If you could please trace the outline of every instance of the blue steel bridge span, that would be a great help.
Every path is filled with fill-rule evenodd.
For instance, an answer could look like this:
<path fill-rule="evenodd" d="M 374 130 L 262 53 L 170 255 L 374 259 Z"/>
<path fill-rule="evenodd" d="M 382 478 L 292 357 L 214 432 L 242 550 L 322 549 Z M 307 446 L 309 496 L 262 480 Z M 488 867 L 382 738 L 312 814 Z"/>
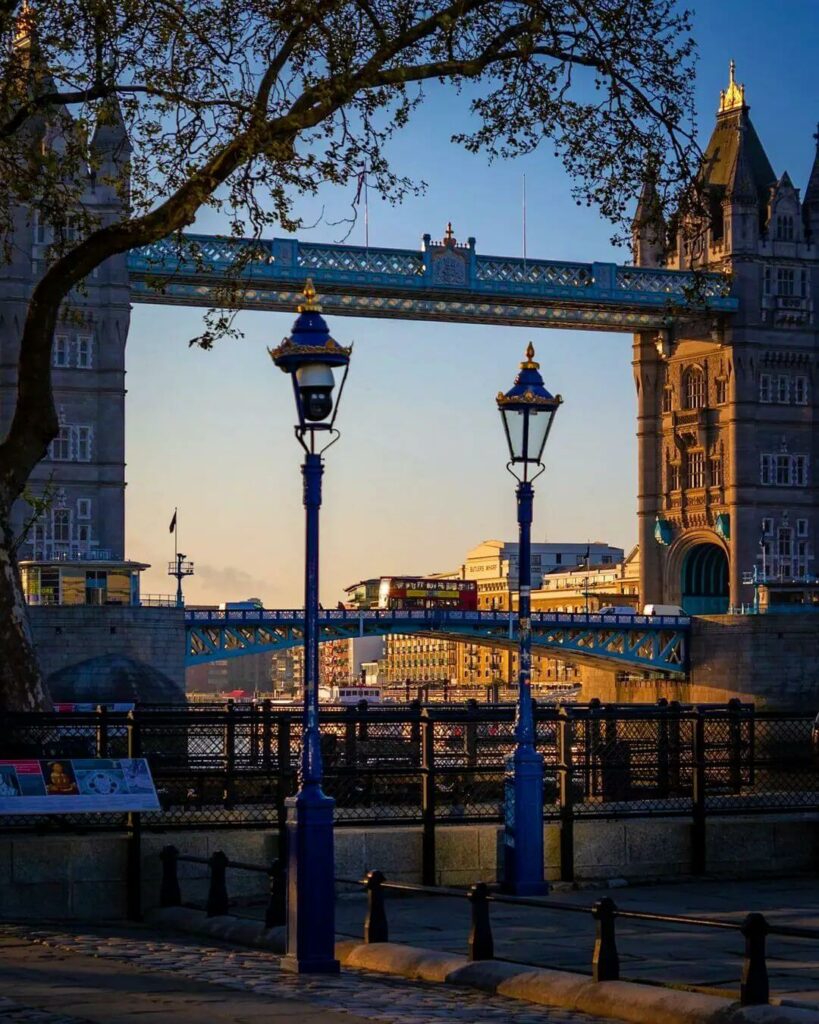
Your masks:
<path fill-rule="evenodd" d="M 547 613 L 535 613 L 531 617 L 533 646 L 541 650 L 590 663 L 682 675 L 688 670 L 690 619 L 686 617 Z M 518 647 L 516 612 L 429 610 L 331 610 L 319 612 L 320 642 L 389 634 L 419 634 L 441 639 Z M 186 610 L 186 665 L 191 665 L 261 653 L 272 652 L 302 645 L 304 636 L 304 610 L 243 609 L 239 610 Z"/>
<path fill-rule="evenodd" d="M 312 276 L 327 314 L 436 321 L 632 332 L 661 328 L 672 321 L 702 319 L 706 325 L 715 317 L 737 312 L 738 300 L 729 295 L 730 282 L 722 275 L 683 272 L 598 262 L 591 263 L 481 255 L 476 250 L 474 237 L 459 245 L 450 232 L 437 243 L 425 234 L 418 250 L 304 242 L 294 238 L 245 240 L 194 234 L 185 234 L 183 246 L 169 239 L 130 251 L 128 259 L 131 299 L 135 302 L 201 306 L 231 305 L 238 308 L 292 312 L 298 303 L 305 279 Z M 225 288 L 238 283 L 239 290 L 226 299 Z"/>

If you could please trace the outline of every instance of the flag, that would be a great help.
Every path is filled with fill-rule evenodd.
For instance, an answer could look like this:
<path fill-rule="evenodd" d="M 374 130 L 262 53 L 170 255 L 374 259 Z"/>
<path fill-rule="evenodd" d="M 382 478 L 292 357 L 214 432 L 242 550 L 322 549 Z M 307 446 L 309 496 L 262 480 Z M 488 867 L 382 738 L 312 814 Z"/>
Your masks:
<path fill-rule="evenodd" d="M 360 200 L 362 190 L 366 180 L 366 166 L 357 176 L 357 189 L 353 204 L 354 206 L 358 204 Z"/>
<path fill-rule="evenodd" d="M 169 533 L 173 533 L 176 527 L 177 521 L 177 511 L 175 508 L 173 516 L 170 522 L 169 529 Z"/>

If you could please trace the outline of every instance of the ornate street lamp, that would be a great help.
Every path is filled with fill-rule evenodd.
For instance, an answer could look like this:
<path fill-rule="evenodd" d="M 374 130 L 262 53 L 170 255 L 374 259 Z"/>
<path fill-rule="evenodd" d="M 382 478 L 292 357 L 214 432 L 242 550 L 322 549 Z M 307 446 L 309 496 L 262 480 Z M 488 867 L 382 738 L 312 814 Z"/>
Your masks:
<path fill-rule="evenodd" d="M 342 347 L 331 336 L 318 304 L 312 281 L 308 279 L 304 289 L 304 299 L 290 336 L 268 352 L 276 365 L 292 377 L 298 420 L 294 433 L 305 452 L 303 475 L 306 518 L 304 640 L 304 706 L 298 794 L 287 799 L 287 849 L 288 871 L 287 945 L 283 966 L 299 973 L 334 973 L 340 969 L 335 958 L 333 820 L 334 800 L 323 793 L 318 690 L 318 646 L 319 510 L 321 505 L 322 455 L 340 436 L 334 424 L 347 374 L 352 347 Z M 335 382 L 333 370 L 344 369 L 335 402 L 333 396 Z"/>
<path fill-rule="evenodd" d="M 508 890 L 518 895 L 533 895 L 545 892 L 548 888 L 543 876 L 543 757 L 535 750 L 535 731 L 531 695 L 531 630 L 530 607 L 531 579 L 531 530 L 533 503 L 533 481 L 543 472 L 542 455 L 561 397 L 552 395 L 546 390 L 531 342 L 513 386 L 508 392 L 498 394 L 497 401 L 510 451 L 509 471 L 517 480 L 517 514 L 519 529 L 518 598 L 519 676 L 515 729 L 516 749 L 507 762 L 505 786 L 504 883 Z"/>

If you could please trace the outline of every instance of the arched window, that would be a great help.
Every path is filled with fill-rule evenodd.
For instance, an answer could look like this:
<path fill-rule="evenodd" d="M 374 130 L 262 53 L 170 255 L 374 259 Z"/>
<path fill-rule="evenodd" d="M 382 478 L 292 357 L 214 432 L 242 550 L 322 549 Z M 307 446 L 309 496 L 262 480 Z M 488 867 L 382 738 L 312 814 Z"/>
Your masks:
<path fill-rule="evenodd" d="M 685 373 L 684 386 L 685 405 L 686 409 L 698 409 L 705 406 L 705 377 L 701 368 L 697 367 L 692 367 Z"/>

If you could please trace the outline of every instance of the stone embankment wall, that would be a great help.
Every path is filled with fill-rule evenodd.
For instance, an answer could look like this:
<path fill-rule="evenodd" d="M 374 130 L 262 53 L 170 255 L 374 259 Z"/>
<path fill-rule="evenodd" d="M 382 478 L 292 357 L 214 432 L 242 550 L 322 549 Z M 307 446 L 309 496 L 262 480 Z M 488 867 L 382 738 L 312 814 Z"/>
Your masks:
<path fill-rule="evenodd" d="M 651 678 L 623 680 L 616 669 L 583 667 L 582 701 L 596 697 L 605 702 L 654 702 L 661 697 L 686 703 L 724 703 L 734 697 L 774 710 L 819 711 L 819 613 L 804 612 L 791 614 L 735 615 L 696 617 L 692 620 L 690 673 L 688 679 Z"/>
<path fill-rule="evenodd" d="M 14 919 L 111 919 L 125 916 L 127 836 L 99 833 L 86 836 L 0 836 L 0 917 Z M 691 823 L 675 819 L 581 821 L 575 822 L 575 874 L 579 881 L 680 879 L 691 871 Z M 814 870 L 819 859 L 819 815 L 707 819 L 706 860 L 708 875 L 736 878 Z M 336 829 L 336 876 L 359 879 L 370 869 L 380 869 L 392 881 L 421 882 L 422 831 L 418 828 Z M 143 911 L 158 906 L 161 847 L 172 842 L 184 853 L 206 856 L 221 848 L 231 859 L 266 864 L 277 854 L 277 835 L 260 829 L 143 834 L 141 850 Z M 459 886 L 496 879 L 499 826 L 490 825 L 441 826 L 436 833 L 438 884 Z M 267 882 L 264 875 L 229 869 L 227 880 L 230 897 L 265 898 Z M 207 891 L 207 866 L 179 864 L 183 901 L 204 901 Z M 559 825 L 545 825 L 545 874 L 552 881 L 559 877 Z"/>
<path fill-rule="evenodd" d="M 119 606 L 83 606 L 31 607 L 30 612 L 35 644 L 42 668 L 46 677 L 59 670 L 88 660 L 107 655 L 122 655 L 144 663 L 163 673 L 184 689 L 185 677 L 185 649 L 184 610 L 174 608 L 150 608 Z"/>

